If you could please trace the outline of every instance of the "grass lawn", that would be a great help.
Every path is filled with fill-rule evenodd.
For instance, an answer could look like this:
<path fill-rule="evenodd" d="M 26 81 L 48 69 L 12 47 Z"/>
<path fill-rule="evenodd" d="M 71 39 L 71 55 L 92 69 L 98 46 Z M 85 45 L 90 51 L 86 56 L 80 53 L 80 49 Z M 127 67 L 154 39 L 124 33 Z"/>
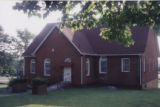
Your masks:
<path fill-rule="evenodd" d="M 9 84 L 10 79 L 15 78 L 17 77 L 12 77 L 0 76 L 0 91 L 3 89 L 7 88 L 8 86 L 8 82 Z M 0 93 L 0 94 L 1 94 L 2 93 Z"/>
<path fill-rule="evenodd" d="M 8 87 L 8 81 L 0 81 L 0 90 Z"/>
<path fill-rule="evenodd" d="M 99 87 L 97 88 L 74 88 L 62 90 L 59 90 L 50 92 L 46 95 L 22 95 L 6 97 L 0 98 L 0 107 L 160 107 L 160 89 L 150 90 L 141 91 L 139 90 L 122 90 L 110 91 L 108 90 L 104 87 Z"/>

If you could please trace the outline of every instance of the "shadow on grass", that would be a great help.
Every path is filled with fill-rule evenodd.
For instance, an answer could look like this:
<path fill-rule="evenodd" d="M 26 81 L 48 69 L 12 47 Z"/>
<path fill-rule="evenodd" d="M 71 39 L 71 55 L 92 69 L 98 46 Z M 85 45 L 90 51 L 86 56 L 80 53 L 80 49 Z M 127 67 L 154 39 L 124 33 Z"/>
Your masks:
<path fill-rule="evenodd" d="M 114 91 L 107 90 L 107 89 L 103 87 L 98 87 L 100 88 L 74 88 L 62 90 L 52 91 L 45 95 L 23 95 L 8 97 L 0 98 L 0 107 L 48 107 L 46 106 L 55 107 L 107 107 L 105 106 L 112 107 L 160 107 L 159 101 L 160 95 L 160 89 L 146 90 L 132 90 L 122 89 Z"/>
<path fill-rule="evenodd" d="M 0 85 L 8 85 L 8 83 L 0 83 Z"/>

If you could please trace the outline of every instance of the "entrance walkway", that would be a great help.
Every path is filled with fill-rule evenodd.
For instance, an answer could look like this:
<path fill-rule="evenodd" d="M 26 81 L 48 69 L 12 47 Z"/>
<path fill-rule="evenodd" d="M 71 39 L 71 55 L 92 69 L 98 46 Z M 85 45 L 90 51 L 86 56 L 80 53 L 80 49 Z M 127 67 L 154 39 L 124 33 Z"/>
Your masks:
<path fill-rule="evenodd" d="M 32 90 L 28 90 L 27 92 L 17 93 L 11 93 L 11 90 L 9 89 L 2 89 L 4 90 L 0 90 L 2 93 L 6 93 L 4 94 L 0 94 L 0 98 L 3 97 L 11 96 L 20 95 L 27 95 L 32 94 Z M 53 90 L 62 89 L 65 85 L 66 87 L 67 83 L 61 82 L 58 83 L 53 85 L 52 85 L 48 87 L 47 86 L 47 90 L 48 92 Z"/>
<path fill-rule="evenodd" d="M 26 91 L 28 92 L 16 93 L 4 94 L 0 94 L 0 98 L 3 97 L 11 96 L 20 95 L 25 95 L 33 93 L 30 91 Z"/>

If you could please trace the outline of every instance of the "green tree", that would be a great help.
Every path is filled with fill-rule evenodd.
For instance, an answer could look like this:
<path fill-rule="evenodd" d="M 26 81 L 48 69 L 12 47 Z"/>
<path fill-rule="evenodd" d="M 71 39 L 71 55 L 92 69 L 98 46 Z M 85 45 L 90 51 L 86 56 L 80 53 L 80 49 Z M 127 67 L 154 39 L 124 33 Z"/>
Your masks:
<path fill-rule="evenodd" d="M 19 58 L 21 56 L 16 54 L 21 52 L 18 52 L 21 50 L 19 49 L 22 45 L 20 45 L 21 42 L 19 38 L 24 38 L 20 35 L 19 35 L 20 37 L 18 38 L 9 36 L 9 35 L 4 33 L 3 29 L 0 25 L 0 75 L 11 75 L 16 74 L 17 70 L 18 72 L 20 68 L 22 71 L 22 64 L 18 64 L 21 63 L 22 63 L 24 62 L 20 60 L 23 60 Z M 26 42 L 27 45 L 28 41 L 24 41 L 22 42 Z M 20 31 L 19 32 L 20 34 Z M 18 47 L 19 45 L 19 48 Z"/>
<path fill-rule="evenodd" d="M 159 32 L 160 18 L 160 1 L 21 1 L 23 2 L 16 3 L 16 4 L 13 8 L 17 10 L 22 10 L 22 11 L 30 16 L 34 15 L 46 17 L 50 12 L 60 10 L 58 11 L 62 11 L 63 15 L 62 19 L 62 27 L 66 25 L 70 25 L 70 26 L 73 30 L 77 30 L 85 28 L 90 29 L 94 27 L 101 26 L 101 30 L 100 35 L 102 38 L 107 39 L 110 41 L 114 40 L 120 43 L 122 43 L 126 46 L 134 45 L 134 41 L 132 40 L 130 26 L 136 26 L 140 27 L 147 26 L 151 26 L 156 32 L 157 33 Z M 80 7 L 78 12 L 73 12 L 78 6 Z M 44 13 L 42 14 L 41 14 L 42 9 Z"/>
<path fill-rule="evenodd" d="M 22 55 L 24 52 L 28 47 L 31 42 L 35 36 L 35 35 L 30 32 L 26 29 L 24 30 L 17 30 L 17 35 L 15 39 L 14 37 L 15 47 L 14 45 L 15 49 L 15 52 L 12 54 L 15 56 L 14 65 L 13 65 L 16 69 L 18 73 L 21 73 L 23 71 L 24 61 L 22 57 Z M 15 72 L 13 69 L 10 71 Z"/>
<path fill-rule="evenodd" d="M 0 51 L 9 52 L 10 52 L 14 49 L 13 48 L 11 44 L 13 43 L 13 37 L 9 36 L 9 35 L 4 33 L 3 29 L 0 25 Z"/>
<path fill-rule="evenodd" d="M 31 42 L 35 36 L 35 35 L 30 32 L 26 29 L 24 30 L 17 30 L 17 34 L 16 45 L 16 51 L 17 49 L 16 53 L 18 56 L 16 57 L 21 57 L 22 53 L 26 50 Z"/>
<path fill-rule="evenodd" d="M 2 75 L 11 74 L 9 72 L 14 70 L 12 69 L 15 69 L 13 65 L 14 61 L 13 56 L 10 54 L 3 51 L 1 52 L 0 50 L 0 69 L 1 73 L 0 74 Z"/>
<path fill-rule="evenodd" d="M 3 71 L 3 69 L 0 65 L 0 75 L 2 75 Z"/>
<path fill-rule="evenodd" d="M 16 68 L 12 65 L 11 64 L 8 68 L 8 71 L 9 75 L 16 75 L 17 73 L 17 72 Z"/>

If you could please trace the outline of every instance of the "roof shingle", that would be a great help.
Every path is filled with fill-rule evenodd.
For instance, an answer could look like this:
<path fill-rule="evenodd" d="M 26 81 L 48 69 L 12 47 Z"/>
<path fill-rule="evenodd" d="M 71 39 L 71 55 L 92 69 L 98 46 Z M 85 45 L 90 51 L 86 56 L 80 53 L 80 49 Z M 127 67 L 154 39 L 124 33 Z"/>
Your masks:
<path fill-rule="evenodd" d="M 94 28 L 90 30 L 85 29 L 72 32 L 69 27 L 65 27 L 62 32 L 63 32 L 68 39 L 83 53 L 90 54 L 106 54 L 104 55 L 111 54 L 140 54 L 144 53 L 147 40 L 148 37 L 149 27 L 137 28 L 139 27 L 131 27 L 132 37 L 135 42 L 135 44 L 130 46 L 131 47 L 125 47 L 125 46 L 114 41 L 112 42 L 110 42 L 107 40 L 102 39 L 99 35 L 100 31 L 100 28 Z M 35 39 L 28 48 L 23 55 L 24 56 L 32 56 L 32 54 L 37 47 L 38 46 L 39 46 L 41 42 L 45 37 L 50 30 L 51 30 L 54 25 L 55 24 L 47 24 L 46 26 Z"/>

